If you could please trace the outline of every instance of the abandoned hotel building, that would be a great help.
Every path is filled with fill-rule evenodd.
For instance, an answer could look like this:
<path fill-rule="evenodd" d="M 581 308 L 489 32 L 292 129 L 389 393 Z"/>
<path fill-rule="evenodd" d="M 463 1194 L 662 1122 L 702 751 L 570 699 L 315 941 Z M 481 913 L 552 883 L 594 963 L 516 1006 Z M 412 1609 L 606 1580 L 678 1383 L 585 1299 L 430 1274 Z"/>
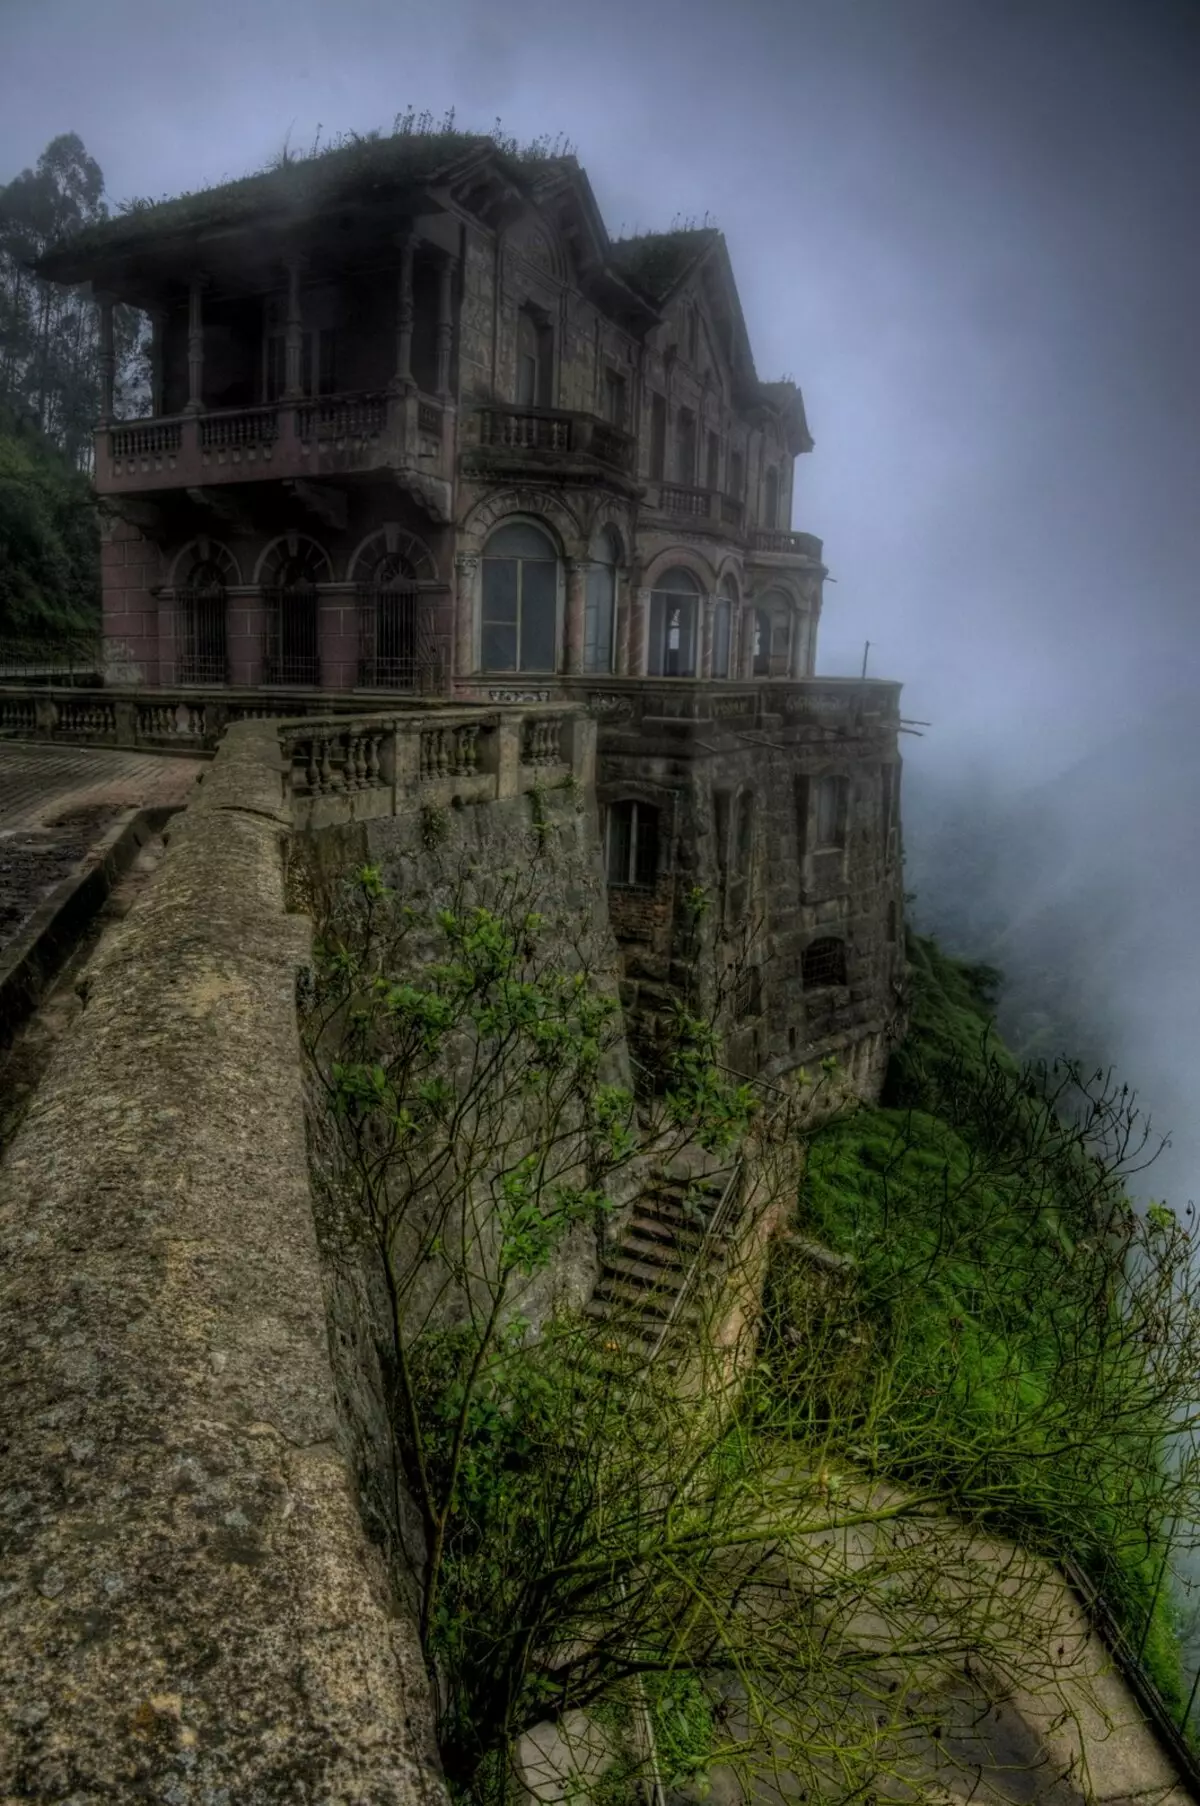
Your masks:
<path fill-rule="evenodd" d="M 488 139 L 411 135 L 369 142 L 107 221 L 54 251 L 40 267 L 51 278 L 91 282 L 102 306 L 102 420 L 96 437 L 95 487 L 109 505 L 103 556 L 104 631 L 113 693 L 141 695 L 139 745 L 243 715 L 325 716 L 470 705 L 525 710 L 526 756 L 551 765 L 559 755 L 553 705 L 584 703 L 596 727 L 595 793 L 629 1030 L 649 1036 L 678 979 L 677 954 L 692 887 L 709 889 L 711 947 L 748 934 L 728 1019 L 730 1058 L 768 1078 L 835 1052 L 861 1093 L 877 1089 L 895 1016 L 903 936 L 899 836 L 899 685 L 813 675 L 825 574 L 820 539 L 792 528 L 795 460 L 813 447 L 797 387 L 758 379 L 724 237 L 708 227 L 610 239 L 585 174 L 572 157 L 517 160 Z M 153 323 L 151 418 L 114 420 L 113 306 L 145 309 Z M 439 774 L 472 771 L 476 744 L 466 732 L 435 753 Z M 310 790 L 336 783 L 328 748 L 308 739 Z M 378 772 L 378 743 L 368 735 L 357 751 L 360 780 Z"/>

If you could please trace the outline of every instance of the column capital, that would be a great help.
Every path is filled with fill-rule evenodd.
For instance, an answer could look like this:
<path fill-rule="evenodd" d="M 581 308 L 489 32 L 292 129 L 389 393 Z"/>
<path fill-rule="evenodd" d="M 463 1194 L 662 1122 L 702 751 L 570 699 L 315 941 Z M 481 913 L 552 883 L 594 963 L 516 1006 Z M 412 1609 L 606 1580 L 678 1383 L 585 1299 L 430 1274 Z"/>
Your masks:
<path fill-rule="evenodd" d="M 469 575 L 474 572 L 480 561 L 480 555 L 473 553 L 460 553 L 455 555 L 455 567 L 460 575 Z"/>

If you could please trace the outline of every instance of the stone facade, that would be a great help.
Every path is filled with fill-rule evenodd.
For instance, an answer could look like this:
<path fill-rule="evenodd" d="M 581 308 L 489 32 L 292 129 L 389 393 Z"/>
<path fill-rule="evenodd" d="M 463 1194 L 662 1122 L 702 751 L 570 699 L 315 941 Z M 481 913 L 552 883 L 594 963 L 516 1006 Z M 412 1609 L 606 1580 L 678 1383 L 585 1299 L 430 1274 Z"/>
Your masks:
<path fill-rule="evenodd" d="M 158 413 L 145 423 L 106 422 L 97 437 L 97 486 L 118 515 L 105 548 L 105 631 L 146 684 L 308 687 L 350 700 L 430 696 L 496 705 L 589 698 L 600 723 L 598 791 L 632 1034 L 653 1043 L 656 1019 L 678 991 L 681 914 L 693 886 L 709 891 L 704 957 L 728 978 L 729 1056 L 741 1067 L 777 1074 L 823 1053 L 854 1051 L 864 1089 L 876 1083 L 892 1019 L 901 903 L 897 848 L 897 686 L 823 683 L 813 677 L 825 574 L 820 540 L 793 529 L 796 458 L 812 448 L 799 390 L 758 378 L 724 240 L 708 228 L 609 240 L 585 175 L 573 158 L 513 160 L 484 138 L 435 145 L 417 137 L 331 155 L 315 167 L 301 226 L 270 185 L 293 181 L 286 171 L 117 221 L 48 257 L 45 269 L 156 313 Z M 188 248 L 179 247 L 177 211 L 189 207 Z M 209 249 L 199 269 L 190 248 L 200 230 Z"/>

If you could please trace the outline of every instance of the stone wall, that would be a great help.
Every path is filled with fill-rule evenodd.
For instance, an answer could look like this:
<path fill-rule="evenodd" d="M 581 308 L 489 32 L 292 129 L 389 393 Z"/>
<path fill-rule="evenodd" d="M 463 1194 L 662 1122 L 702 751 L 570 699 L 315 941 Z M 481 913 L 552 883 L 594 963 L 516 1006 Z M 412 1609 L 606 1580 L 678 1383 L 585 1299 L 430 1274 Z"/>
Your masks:
<path fill-rule="evenodd" d="M 47 1074 L 0 1170 L 0 1764 L 0 1797 L 77 1805 L 147 1797 L 182 1806 L 264 1806 L 307 1799 L 335 1806 L 395 1806 L 442 1801 L 425 1675 L 410 1622 L 396 1611 L 382 1563 L 364 1535 L 338 1421 L 308 1180 L 293 986 L 308 947 L 308 924 L 284 913 L 281 847 L 286 828 L 277 734 L 269 723 L 233 728 L 148 888 L 89 969 L 85 1009 Z"/>
<path fill-rule="evenodd" d="M 601 728 L 597 784 L 602 808 L 631 799 L 657 808 L 658 852 L 653 884 L 610 890 L 610 915 L 623 960 L 623 996 L 630 1034 L 639 1044 L 654 1045 L 664 1016 L 687 980 L 678 955 L 689 934 L 689 892 L 700 886 L 709 898 L 696 957 L 711 1000 L 724 985 L 727 1055 L 739 1069 L 772 1078 L 833 1055 L 848 1072 L 859 1095 L 877 1096 L 890 1043 L 899 1033 L 899 983 L 903 965 L 902 875 L 899 854 L 899 762 L 894 696 L 887 711 L 830 729 L 768 714 L 747 731 L 735 731 L 719 720 L 610 722 Z M 839 847 L 817 847 L 819 784 L 830 777 L 845 785 L 844 826 Z M 818 940 L 837 940 L 844 948 L 845 979 L 805 983 L 804 954 Z"/>

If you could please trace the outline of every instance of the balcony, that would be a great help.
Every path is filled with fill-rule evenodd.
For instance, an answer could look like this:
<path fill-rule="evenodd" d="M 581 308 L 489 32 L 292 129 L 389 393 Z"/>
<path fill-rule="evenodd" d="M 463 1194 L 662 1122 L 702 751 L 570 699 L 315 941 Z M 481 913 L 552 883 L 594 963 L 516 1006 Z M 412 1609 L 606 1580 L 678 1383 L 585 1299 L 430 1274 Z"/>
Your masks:
<path fill-rule="evenodd" d="M 463 460 L 473 474 L 594 474 L 615 475 L 633 483 L 637 446 L 634 437 L 597 416 L 575 411 L 494 404 L 477 410 L 470 420 Z"/>
<path fill-rule="evenodd" d="M 736 731 L 789 729 L 852 738 L 895 734 L 899 727 L 900 683 L 886 679 L 829 678 L 675 679 L 590 676 L 570 679 L 562 686 L 572 697 L 585 702 L 605 732 L 645 734 L 667 729 L 679 733 L 703 726 L 702 741 L 713 726 L 726 725 Z"/>
<path fill-rule="evenodd" d="M 405 470 L 445 483 L 450 463 L 453 419 L 434 398 L 370 391 L 233 410 L 205 411 L 104 426 L 96 432 L 95 486 L 99 494 L 140 494 L 256 481 L 366 475 L 382 469 Z"/>
<path fill-rule="evenodd" d="M 745 508 L 741 500 L 717 490 L 657 481 L 649 486 L 646 493 L 646 508 L 651 513 L 666 517 L 672 521 L 686 520 L 694 529 L 738 540 L 742 538 Z"/>
<path fill-rule="evenodd" d="M 753 529 L 747 535 L 752 561 L 770 564 L 799 561 L 811 567 L 821 567 L 823 560 L 823 542 L 817 537 L 806 532 Z"/>

